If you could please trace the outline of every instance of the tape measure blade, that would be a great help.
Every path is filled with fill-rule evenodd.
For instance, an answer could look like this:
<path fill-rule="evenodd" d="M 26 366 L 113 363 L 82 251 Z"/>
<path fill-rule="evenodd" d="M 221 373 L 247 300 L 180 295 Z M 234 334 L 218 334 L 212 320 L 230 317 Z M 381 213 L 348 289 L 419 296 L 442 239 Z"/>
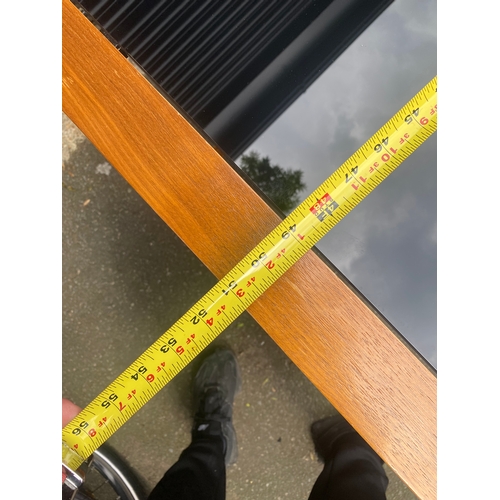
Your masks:
<path fill-rule="evenodd" d="M 185 367 L 229 325 L 326 234 L 337 223 L 355 207 L 430 136 L 437 129 L 436 77 L 369 139 L 228 273 L 102 392 L 74 419 L 63 430 L 63 463 L 74 470 Z"/>

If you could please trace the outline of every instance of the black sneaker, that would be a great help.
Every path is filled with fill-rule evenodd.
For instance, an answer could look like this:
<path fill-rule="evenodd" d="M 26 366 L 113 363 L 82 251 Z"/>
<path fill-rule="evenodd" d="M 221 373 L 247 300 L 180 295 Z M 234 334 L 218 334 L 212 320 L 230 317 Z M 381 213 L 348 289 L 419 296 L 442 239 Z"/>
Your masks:
<path fill-rule="evenodd" d="M 319 420 L 311 424 L 311 433 L 317 455 L 324 462 L 333 457 L 339 448 L 341 446 L 348 443 L 360 445 L 371 449 L 367 443 L 363 439 L 347 421 L 339 414 Z"/>
<path fill-rule="evenodd" d="M 233 402 L 235 396 L 241 388 L 241 379 L 239 367 L 235 355 L 228 349 L 218 348 L 204 360 L 195 377 L 193 393 L 194 401 L 197 406 L 192 433 L 193 439 L 200 436 L 223 436 L 225 461 L 226 466 L 235 463 L 237 458 L 237 445 L 236 434 L 232 422 Z"/>

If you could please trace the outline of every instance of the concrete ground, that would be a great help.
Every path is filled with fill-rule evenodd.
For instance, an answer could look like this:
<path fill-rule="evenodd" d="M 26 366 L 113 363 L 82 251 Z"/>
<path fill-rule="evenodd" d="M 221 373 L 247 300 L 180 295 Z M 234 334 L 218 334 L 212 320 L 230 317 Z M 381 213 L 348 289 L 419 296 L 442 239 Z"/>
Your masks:
<path fill-rule="evenodd" d="M 62 215 L 63 283 L 63 396 L 84 407 L 165 331 L 216 282 L 215 278 L 69 120 L 63 115 Z M 245 313 L 215 341 L 229 344 L 236 353 L 242 370 L 243 387 L 234 404 L 234 421 L 239 443 L 239 460 L 227 470 L 227 499 L 293 500 L 306 499 L 322 468 L 315 455 L 308 429 L 312 421 L 337 412 L 251 317 Z M 110 438 L 109 443 L 132 466 L 148 493 L 190 442 L 192 368 L 190 365 Z M 415 497 L 389 468 L 390 481 L 387 499 L 411 499 Z"/>

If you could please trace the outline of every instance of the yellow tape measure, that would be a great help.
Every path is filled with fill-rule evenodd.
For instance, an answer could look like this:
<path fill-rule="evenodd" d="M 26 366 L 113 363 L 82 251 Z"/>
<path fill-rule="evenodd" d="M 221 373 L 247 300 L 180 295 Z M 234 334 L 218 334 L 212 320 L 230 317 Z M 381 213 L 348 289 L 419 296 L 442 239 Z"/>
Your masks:
<path fill-rule="evenodd" d="M 342 165 L 202 298 L 63 429 L 63 464 L 74 471 L 121 426 L 158 392 L 252 303 L 353 208 L 359 203 L 429 137 L 437 129 L 437 78 L 434 78 L 388 122 Z"/>

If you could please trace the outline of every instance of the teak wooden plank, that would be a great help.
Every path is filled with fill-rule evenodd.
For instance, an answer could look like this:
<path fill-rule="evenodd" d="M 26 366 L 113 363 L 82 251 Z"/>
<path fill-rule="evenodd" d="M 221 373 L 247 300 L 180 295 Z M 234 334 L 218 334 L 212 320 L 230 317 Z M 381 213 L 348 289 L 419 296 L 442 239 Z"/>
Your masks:
<path fill-rule="evenodd" d="M 144 78 L 69 0 L 63 0 L 63 110 L 132 186 L 219 279 L 280 222 L 279 217 L 249 186 L 230 164 L 183 115 Z M 386 462 L 419 497 L 429 499 L 436 498 L 436 378 L 358 295 L 313 252 L 309 252 L 250 307 L 249 312 L 318 389 L 349 421 Z"/>

